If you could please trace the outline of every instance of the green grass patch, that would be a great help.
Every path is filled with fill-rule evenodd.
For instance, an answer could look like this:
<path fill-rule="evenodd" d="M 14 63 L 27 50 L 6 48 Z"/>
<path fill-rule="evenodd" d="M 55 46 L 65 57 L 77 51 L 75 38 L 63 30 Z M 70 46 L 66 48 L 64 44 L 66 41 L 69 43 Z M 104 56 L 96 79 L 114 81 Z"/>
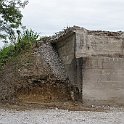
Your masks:
<path fill-rule="evenodd" d="M 32 48 L 35 43 L 36 45 L 37 41 L 37 40 L 39 36 L 40 35 L 31 30 L 26 30 L 21 34 L 22 33 L 18 34 L 18 36 L 16 42 L 13 44 L 11 44 L 2 48 L 0 51 L 0 70 L 1 70 L 3 66 L 7 63 L 7 61 L 14 57 L 19 55 L 20 53 L 28 50 Z"/>

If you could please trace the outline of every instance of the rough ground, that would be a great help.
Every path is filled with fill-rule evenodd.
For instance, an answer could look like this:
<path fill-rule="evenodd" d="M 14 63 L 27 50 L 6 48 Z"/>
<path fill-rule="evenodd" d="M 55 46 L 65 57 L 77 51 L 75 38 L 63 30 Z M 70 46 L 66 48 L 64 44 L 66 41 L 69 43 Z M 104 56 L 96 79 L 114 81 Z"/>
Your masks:
<path fill-rule="evenodd" d="M 57 109 L 32 109 L 26 110 L 8 109 L 2 109 L 1 107 L 0 112 L 0 124 L 124 124 L 124 108 L 118 109 L 120 108 L 112 108 L 109 110 L 100 112 L 90 111 L 72 111 Z"/>

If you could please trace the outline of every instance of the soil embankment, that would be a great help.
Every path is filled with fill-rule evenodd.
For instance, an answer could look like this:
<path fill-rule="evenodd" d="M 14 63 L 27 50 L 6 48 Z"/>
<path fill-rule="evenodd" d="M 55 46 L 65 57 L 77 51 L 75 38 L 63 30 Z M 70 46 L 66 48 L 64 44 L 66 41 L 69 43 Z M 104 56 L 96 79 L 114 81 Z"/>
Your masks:
<path fill-rule="evenodd" d="M 0 100 L 1 102 L 14 103 L 20 102 L 25 103 L 47 103 L 55 101 L 66 101 L 71 100 L 70 91 L 69 92 L 70 89 L 66 79 L 66 76 L 63 64 L 58 56 L 58 54 L 55 49 L 54 49 L 50 43 L 41 43 L 40 47 L 37 48 L 35 47 L 32 49 L 21 53 L 17 56 L 12 58 L 5 64 L 3 68 L 0 72 L 0 86 L 1 84 L 0 91 Z"/>

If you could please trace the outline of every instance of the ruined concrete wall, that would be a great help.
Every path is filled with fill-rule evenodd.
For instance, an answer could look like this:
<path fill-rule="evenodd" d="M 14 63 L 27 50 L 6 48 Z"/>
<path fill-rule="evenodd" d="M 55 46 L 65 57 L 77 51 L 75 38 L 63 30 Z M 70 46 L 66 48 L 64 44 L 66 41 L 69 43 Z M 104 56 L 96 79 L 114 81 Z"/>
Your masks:
<path fill-rule="evenodd" d="M 124 39 L 120 38 L 113 37 L 109 36 L 97 36 L 89 35 L 88 38 L 89 43 L 90 41 L 89 46 L 89 50 L 90 48 L 93 53 L 91 54 L 98 55 L 115 55 L 119 54 L 120 55 L 124 55 L 124 48 L 123 50 L 124 46 Z"/>
<path fill-rule="evenodd" d="M 82 81 L 81 79 L 82 85 L 82 99 L 84 104 L 95 104 L 99 105 L 104 104 L 124 104 L 124 92 L 123 94 L 124 89 L 124 85 L 123 80 L 124 82 L 124 75 L 123 77 L 124 71 L 124 40 L 122 36 L 122 32 L 104 32 L 100 31 L 93 32 L 95 31 L 89 31 L 85 29 L 79 29 L 77 30 L 76 31 L 76 48 L 75 55 L 77 59 L 81 59 L 82 57 L 82 63 L 78 68 L 82 68 L 82 72 L 78 71 L 78 72 L 82 74 Z"/>
<path fill-rule="evenodd" d="M 124 39 L 121 35 L 121 33 L 113 32 L 114 33 L 108 32 L 95 32 L 89 31 L 85 29 L 81 29 L 76 31 L 76 58 L 84 57 L 88 56 L 97 55 L 111 56 L 122 55 L 120 56 L 124 55 Z"/>
<path fill-rule="evenodd" d="M 124 82 L 123 84 L 124 76 L 124 34 L 121 32 L 115 32 L 89 31 L 83 28 L 68 28 L 68 30 L 56 35 L 55 37 L 52 37 L 51 41 L 46 42 L 42 42 L 40 47 L 35 49 L 30 53 L 18 56 L 18 59 L 11 61 L 5 65 L 4 70 L 0 72 L 0 100 L 8 100 L 8 99 L 12 100 L 13 96 L 16 95 L 16 89 L 24 89 L 28 86 L 34 86 L 34 83 L 40 83 L 44 84 L 44 80 L 49 79 L 58 84 L 62 83 L 63 86 L 67 87 L 66 91 L 72 95 L 76 94 L 76 100 L 82 100 L 84 104 L 88 105 L 95 104 L 99 105 L 104 104 L 124 104 Z M 68 88 L 68 82 L 73 86 Z M 32 91 L 36 88 L 32 87 Z"/>
<path fill-rule="evenodd" d="M 71 33 L 66 33 L 58 38 L 55 42 L 57 50 L 58 50 L 59 56 L 62 60 L 65 67 L 66 72 L 67 76 L 69 79 L 70 83 L 78 89 L 79 93 L 80 96 L 80 92 L 81 94 L 81 98 L 79 97 L 83 102 L 85 104 L 114 104 L 112 103 L 119 104 L 124 103 L 123 90 L 124 85 L 123 84 L 123 71 L 124 43 L 124 39 L 123 32 L 119 32 L 97 31 L 89 31 L 83 28 L 74 28 L 72 32 L 74 32 L 73 34 Z"/>
<path fill-rule="evenodd" d="M 73 35 L 69 37 L 68 38 L 63 40 L 56 43 L 56 48 L 58 51 L 59 56 L 62 60 L 63 63 L 65 67 L 67 77 L 68 77 L 72 84 L 75 84 L 75 77 L 74 79 L 75 74 L 74 69 L 75 71 L 74 65 L 75 61 L 74 63 L 75 59 L 74 61 L 75 54 L 74 56 L 75 53 L 74 52 L 75 35 Z"/>
<path fill-rule="evenodd" d="M 114 57 L 107 57 L 97 56 L 95 57 L 91 57 L 87 58 L 85 65 L 85 70 L 81 70 L 84 72 L 83 77 L 83 82 L 82 80 L 83 86 L 83 94 L 82 92 L 83 102 L 85 104 L 91 104 L 89 105 L 95 104 L 99 105 L 104 104 L 108 104 L 106 105 L 113 104 L 115 105 L 120 104 L 124 104 L 124 58 Z"/>
<path fill-rule="evenodd" d="M 81 99 L 82 89 L 82 71 L 81 66 L 82 68 L 81 64 L 82 66 L 82 58 L 80 59 L 81 58 L 77 59 L 75 57 L 75 33 L 73 33 L 73 34 L 64 39 L 61 40 L 56 43 L 56 47 L 58 51 L 59 56 L 62 60 L 63 63 L 65 67 L 66 74 L 69 80 L 71 85 L 72 85 L 72 89 L 71 89 L 74 93 L 75 100 L 79 100 Z"/>

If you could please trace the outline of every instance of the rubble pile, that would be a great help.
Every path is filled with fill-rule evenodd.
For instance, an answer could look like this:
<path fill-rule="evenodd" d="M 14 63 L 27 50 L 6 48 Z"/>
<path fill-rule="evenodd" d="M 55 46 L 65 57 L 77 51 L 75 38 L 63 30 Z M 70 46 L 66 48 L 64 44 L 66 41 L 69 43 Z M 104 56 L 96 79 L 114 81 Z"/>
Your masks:
<path fill-rule="evenodd" d="M 65 80 L 67 79 L 66 73 L 64 67 L 64 65 L 63 65 L 61 60 L 56 50 L 52 47 L 51 43 L 42 43 L 41 47 L 37 50 L 39 51 L 41 58 L 42 56 L 42 58 L 46 63 L 49 67 L 52 73 L 56 78 L 58 80 L 62 80 L 60 81 Z"/>

